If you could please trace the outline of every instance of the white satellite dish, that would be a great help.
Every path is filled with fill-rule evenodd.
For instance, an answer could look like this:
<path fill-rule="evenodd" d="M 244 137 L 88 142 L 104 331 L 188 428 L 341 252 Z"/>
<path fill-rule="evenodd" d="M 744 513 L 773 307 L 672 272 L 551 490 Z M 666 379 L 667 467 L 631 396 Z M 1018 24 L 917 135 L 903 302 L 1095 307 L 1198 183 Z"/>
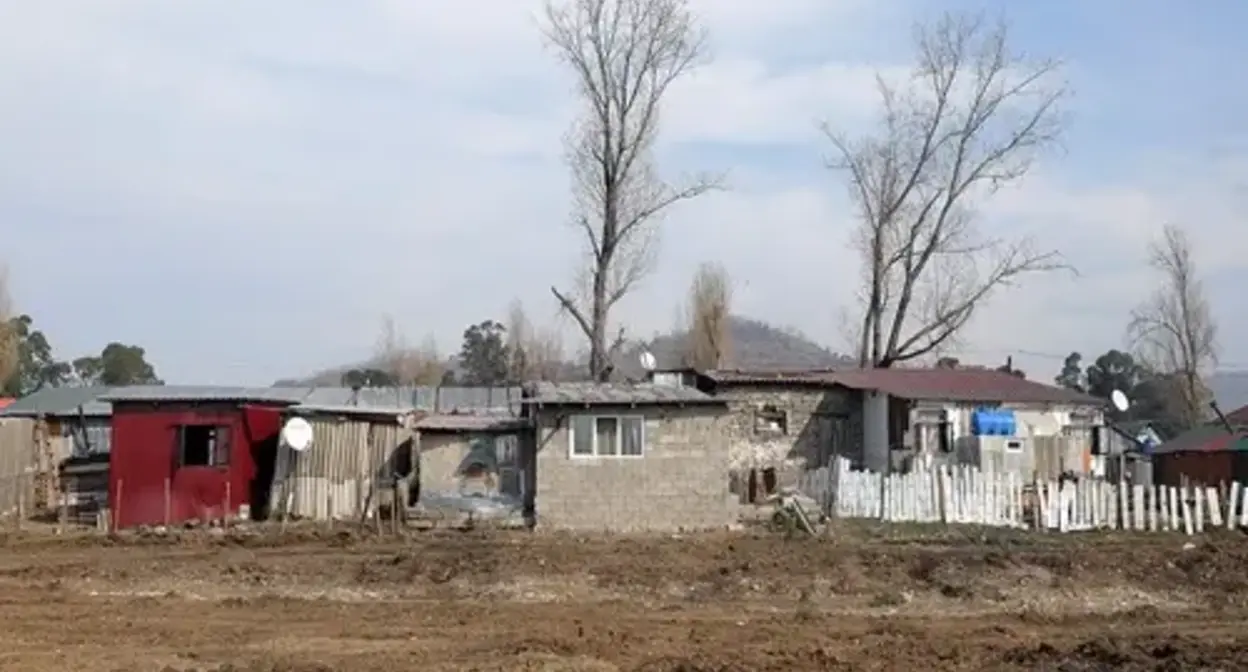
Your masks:
<path fill-rule="evenodd" d="M 312 444 L 314 431 L 310 423 L 303 418 L 293 417 L 286 422 L 281 431 L 281 439 L 283 443 L 296 452 L 306 451 Z"/>
<path fill-rule="evenodd" d="M 1113 406 L 1118 412 L 1126 412 L 1130 406 L 1130 402 L 1126 394 L 1120 390 L 1116 389 L 1111 392 L 1110 399 Z"/>
<path fill-rule="evenodd" d="M 650 351 L 642 351 L 639 356 L 640 363 L 644 370 L 651 372 L 657 368 L 657 362 L 655 357 Z"/>

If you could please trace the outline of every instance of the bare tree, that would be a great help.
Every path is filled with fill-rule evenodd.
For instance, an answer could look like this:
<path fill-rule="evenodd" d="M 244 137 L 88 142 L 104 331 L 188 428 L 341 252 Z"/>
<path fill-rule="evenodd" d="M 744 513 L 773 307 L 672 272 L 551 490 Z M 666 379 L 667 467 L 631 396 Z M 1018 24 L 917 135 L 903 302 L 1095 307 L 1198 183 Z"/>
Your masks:
<path fill-rule="evenodd" d="M 932 353 L 955 337 L 994 290 L 1011 284 L 1026 274 L 1066 268 L 1057 252 L 1037 252 L 1029 239 L 1007 240 L 981 234 L 973 224 L 976 205 L 997 190 L 1024 177 L 1038 152 L 1058 141 L 1061 129 L 1059 106 L 1066 90 L 1053 82 L 1059 66 L 1053 61 L 1029 62 L 1010 52 L 1005 25 L 986 25 L 981 18 L 947 15 L 935 24 L 917 29 L 917 63 L 908 80 L 900 84 L 878 79 L 883 111 L 876 133 L 852 139 L 824 125 L 835 151 L 831 166 L 847 173 L 851 196 L 859 210 L 860 222 L 855 242 L 864 261 L 861 318 L 853 329 L 862 366 L 886 367 Z"/>
<path fill-rule="evenodd" d="M 658 222 L 669 206 L 704 193 L 719 185 L 719 179 L 702 176 L 684 185 L 671 185 L 658 175 L 653 159 L 661 102 L 672 83 L 695 67 L 704 53 L 704 36 L 685 0 L 566 0 L 547 4 L 545 34 L 556 54 L 573 72 L 585 111 L 568 139 L 568 160 L 573 179 L 574 221 L 585 237 L 587 262 L 575 293 L 551 289 L 563 310 L 570 314 L 589 342 L 589 371 L 596 381 L 609 377 L 611 356 L 624 344 L 623 331 L 608 345 L 609 312 L 653 267 Z"/>
<path fill-rule="evenodd" d="M 726 269 L 720 265 L 712 263 L 704 263 L 698 269 L 690 286 L 686 320 L 685 365 L 700 370 L 712 370 L 723 367 L 730 355 L 730 335 L 731 283 Z"/>
<path fill-rule="evenodd" d="M 440 356 L 435 342 L 432 337 L 427 337 L 418 348 L 412 347 L 392 316 L 388 315 L 383 317 L 376 348 L 376 367 L 387 374 L 399 386 L 435 386 L 440 384 L 446 368 L 444 360 Z"/>
<path fill-rule="evenodd" d="M 506 326 L 509 367 L 509 375 L 512 381 L 557 380 L 564 365 L 562 342 L 557 330 L 547 327 L 535 328 L 528 318 L 522 303 L 517 299 L 511 305 Z"/>
<path fill-rule="evenodd" d="M 1149 265 L 1162 276 L 1161 285 L 1148 300 L 1132 312 L 1128 334 L 1140 360 L 1155 373 L 1168 377 L 1174 386 L 1176 403 L 1172 413 L 1188 427 L 1198 425 L 1207 416 L 1205 409 L 1211 394 L 1202 378 L 1216 366 L 1218 359 L 1217 326 L 1194 260 L 1190 244 L 1183 230 L 1175 225 L 1165 227 L 1161 238 L 1149 246 Z"/>
<path fill-rule="evenodd" d="M 17 372 L 19 367 L 19 338 L 13 327 L 12 320 L 14 316 L 9 288 L 7 268 L 0 266 L 0 387 L 4 386 Z"/>

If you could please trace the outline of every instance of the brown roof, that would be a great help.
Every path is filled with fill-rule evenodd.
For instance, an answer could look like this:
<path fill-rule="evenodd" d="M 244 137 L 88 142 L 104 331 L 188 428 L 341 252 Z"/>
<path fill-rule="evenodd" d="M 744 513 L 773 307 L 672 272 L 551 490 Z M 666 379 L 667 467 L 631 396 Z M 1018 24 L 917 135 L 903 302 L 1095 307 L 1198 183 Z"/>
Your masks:
<path fill-rule="evenodd" d="M 880 391 L 899 398 L 964 402 L 1042 403 L 1061 403 L 1099 405 L 1103 400 L 1080 392 L 1028 380 L 994 369 L 888 368 L 791 371 L 709 371 L 702 374 L 717 384 L 757 385 L 761 384 L 843 386 L 851 389 Z"/>
<path fill-rule="evenodd" d="M 1248 406 L 1244 406 L 1225 414 L 1227 422 L 1233 426 L 1243 426 L 1248 427 Z"/>

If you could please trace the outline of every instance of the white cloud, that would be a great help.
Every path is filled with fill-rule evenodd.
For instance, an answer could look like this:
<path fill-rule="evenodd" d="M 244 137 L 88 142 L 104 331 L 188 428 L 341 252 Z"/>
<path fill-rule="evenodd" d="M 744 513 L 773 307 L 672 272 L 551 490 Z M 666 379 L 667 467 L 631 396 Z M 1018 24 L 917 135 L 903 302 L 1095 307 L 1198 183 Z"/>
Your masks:
<path fill-rule="evenodd" d="M 490 0 L 456 3 L 395 0 L 171 3 L 154 0 L 109 0 L 65 11 L 49 3 L 0 4 L 0 89 L 10 93 L 0 111 L 0 221 L 22 302 L 68 356 L 120 337 L 147 345 L 166 374 L 180 380 L 261 382 L 366 353 L 381 312 L 394 313 L 415 339 L 427 331 L 454 347 L 465 324 L 501 314 L 511 297 L 523 297 L 538 316 L 554 313 L 548 287 L 570 280 L 580 244 L 566 222 L 567 188 L 559 144 L 572 107 L 569 82 L 544 48 L 535 25 L 540 1 Z M 663 124 L 663 153 L 674 169 L 729 169 L 733 190 L 679 206 L 669 214 L 657 272 L 619 312 L 640 335 L 667 328 L 697 262 L 722 260 L 737 279 L 742 312 L 797 327 L 828 342 L 838 340 L 838 313 L 856 282 L 844 188 L 825 170 L 816 120 L 856 124 L 874 105 L 874 71 L 899 66 L 853 52 L 863 42 L 897 40 L 899 4 L 852 0 L 695 0 L 711 32 L 715 61 L 673 90 Z M 1213 237 L 1214 224 L 1244 211 L 1193 178 L 1217 172 L 1210 166 L 1186 170 L 1182 184 L 1167 192 L 1133 179 L 1116 186 L 1066 184 L 1053 173 L 997 200 L 992 222 L 1029 227 L 1050 244 L 1093 251 L 1140 238 L 1136 223 L 1199 207 L 1212 254 L 1232 265 L 1235 257 Z M 1062 307 L 1087 303 L 1093 285 L 1116 297 L 1094 305 L 1111 314 L 1136 280 L 1115 270 L 1085 275 L 1078 283 L 1040 282 L 999 298 L 973 331 L 979 348 L 1064 349 L 1073 328 L 1103 334 L 1108 318 L 1062 318 Z M 1221 181 L 1245 173 L 1227 161 Z"/>

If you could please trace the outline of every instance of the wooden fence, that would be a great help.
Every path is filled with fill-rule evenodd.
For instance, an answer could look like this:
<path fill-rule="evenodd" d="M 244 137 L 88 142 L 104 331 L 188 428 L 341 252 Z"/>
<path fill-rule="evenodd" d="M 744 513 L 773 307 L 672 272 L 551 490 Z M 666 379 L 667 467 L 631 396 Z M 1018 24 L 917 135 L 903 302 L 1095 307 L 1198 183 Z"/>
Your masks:
<path fill-rule="evenodd" d="M 803 475 L 798 488 L 817 501 L 827 515 L 845 518 L 871 518 L 889 522 L 956 523 L 1066 531 L 1104 530 L 1171 531 L 1197 535 L 1211 527 L 1248 526 L 1248 489 L 1235 482 L 1225 488 L 1144 486 L 1088 479 L 1084 480 L 1023 482 L 1015 473 L 982 472 L 972 467 L 949 467 L 886 475 L 864 471 L 852 471 L 846 461 Z"/>

